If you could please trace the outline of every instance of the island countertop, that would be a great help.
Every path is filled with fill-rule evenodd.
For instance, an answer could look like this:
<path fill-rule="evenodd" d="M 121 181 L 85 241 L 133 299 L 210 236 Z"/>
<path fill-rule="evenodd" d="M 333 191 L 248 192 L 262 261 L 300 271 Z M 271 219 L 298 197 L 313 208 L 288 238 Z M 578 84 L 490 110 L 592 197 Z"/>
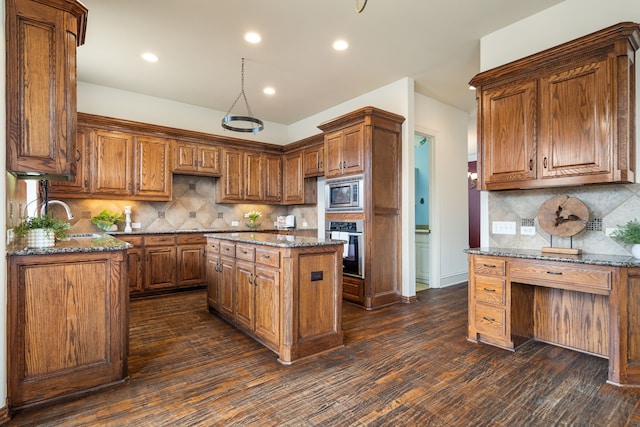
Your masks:
<path fill-rule="evenodd" d="M 464 252 L 471 255 L 480 255 L 504 257 L 564 262 L 579 264 L 585 264 L 617 267 L 640 268 L 640 260 L 636 259 L 632 256 L 626 256 L 599 254 L 585 253 L 578 255 L 572 255 L 568 254 L 543 252 L 539 250 L 491 247 L 487 248 L 477 248 L 465 249 Z"/>
<path fill-rule="evenodd" d="M 345 242 L 341 240 L 334 240 L 321 238 L 274 234 L 255 232 L 241 232 L 239 233 L 210 233 L 204 234 L 205 237 L 244 243 L 256 244 L 284 248 L 293 248 L 312 247 L 338 245 L 344 245 Z"/>
<path fill-rule="evenodd" d="M 69 235 L 69 240 L 56 241 L 55 246 L 46 248 L 29 248 L 22 244 L 16 244 L 10 245 L 7 249 L 7 256 L 40 255 L 48 255 L 68 253 L 78 253 L 99 252 L 125 250 L 134 246 L 105 233 L 88 233 L 86 234 Z"/>

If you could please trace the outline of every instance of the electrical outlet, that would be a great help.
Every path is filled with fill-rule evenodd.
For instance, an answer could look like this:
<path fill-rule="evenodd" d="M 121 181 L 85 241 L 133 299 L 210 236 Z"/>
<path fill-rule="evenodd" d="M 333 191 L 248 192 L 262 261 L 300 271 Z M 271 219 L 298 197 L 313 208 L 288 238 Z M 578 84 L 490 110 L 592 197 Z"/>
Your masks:
<path fill-rule="evenodd" d="M 12 229 L 7 229 L 6 242 L 7 244 L 11 244 L 14 241 L 15 237 L 14 230 Z"/>
<path fill-rule="evenodd" d="M 239 221 L 231 221 L 231 225 L 232 227 L 236 227 L 239 226 Z"/>
<path fill-rule="evenodd" d="M 535 226 L 521 226 L 520 230 L 520 234 L 523 235 L 534 235 L 536 234 L 536 230 Z"/>
<path fill-rule="evenodd" d="M 612 234 L 618 230 L 618 228 L 616 227 L 607 227 L 605 230 L 605 236 L 611 236 Z"/>
<path fill-rule="evenodd" d="M 134 229 L 140 229 L 141 227 L 141 223 L 137 222 L 135 222 L 131 224 L 131 228 Z"/>
<path fill-rule="evenodd" d="M 505 234 L 516 235 L 516 222 L 506 221 L 492 221 L 492 234 Z"/>

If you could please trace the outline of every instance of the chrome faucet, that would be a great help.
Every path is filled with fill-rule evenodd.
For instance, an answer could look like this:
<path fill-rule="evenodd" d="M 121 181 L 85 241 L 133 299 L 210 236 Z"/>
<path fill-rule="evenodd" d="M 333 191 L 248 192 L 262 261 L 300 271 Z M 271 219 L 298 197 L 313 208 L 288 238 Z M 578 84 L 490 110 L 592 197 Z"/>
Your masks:
<path fill-rule="evenodd" d="M 42 204 L 41 211 L 41 215 L 44 215 L 46 211 L 47 206 L 54 204 L 57 204 L 62 206 L 65 210 L 68 217 L 68 221 L 74 218 L 73 214 L 72 214 L 69 206 L 64 202 L 57 200 L 51 200 Z"/>

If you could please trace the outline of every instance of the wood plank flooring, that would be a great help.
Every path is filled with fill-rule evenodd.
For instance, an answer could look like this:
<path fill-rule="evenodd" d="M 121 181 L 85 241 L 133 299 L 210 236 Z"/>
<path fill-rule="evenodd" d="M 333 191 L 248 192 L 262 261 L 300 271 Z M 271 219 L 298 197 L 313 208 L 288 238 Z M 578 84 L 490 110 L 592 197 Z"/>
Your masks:
<path fill-rule="evenodd" d="M 639 390 L 618 388 L 607 384 L 607 360 L 541 343 L 531 343 L 514 353 L 466 341 L 467 305 L 466 284 L 443 289 L 432 289 L 419 292 L 417 303 L 396 305 L 373 311 L 366 311 L 345 302 L 343 309 L 345 347 L 287 367 L 278 364 L 274 354 L 207 311 L 204 292 L 200 291 L 132 301 L 129 368 L 131 379 L 127 384 L 73 401 L 15 414 L 9 426 L 412 426 L 640 426 Z"/>

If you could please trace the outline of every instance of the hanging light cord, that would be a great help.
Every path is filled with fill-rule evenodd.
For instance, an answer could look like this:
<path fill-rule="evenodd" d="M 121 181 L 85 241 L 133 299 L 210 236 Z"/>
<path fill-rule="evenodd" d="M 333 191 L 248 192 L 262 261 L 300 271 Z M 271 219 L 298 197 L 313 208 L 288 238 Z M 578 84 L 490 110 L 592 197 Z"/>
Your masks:
<path fill-rule="evenodd" d="M 355 0 L 355 8 L 357 13 L 362 13 L 364 10 L 367 4 L 367 1 L 369 0 L 365 0 L 361 8 L 359 5 L 359 0 Z"/>
<path fill-rule="evenodd" d="M 232 111 L 239 99 L 242 97 L 244 100 L 248 113 L 250 117 L 254 117 L 251 109 L 248 103 L 244 89 L 244 64 L 245 58 L 242 58 L 241 73 L 241 91 L 227 112 L 225 116 L 229 116 L 231 111 Z"/>

